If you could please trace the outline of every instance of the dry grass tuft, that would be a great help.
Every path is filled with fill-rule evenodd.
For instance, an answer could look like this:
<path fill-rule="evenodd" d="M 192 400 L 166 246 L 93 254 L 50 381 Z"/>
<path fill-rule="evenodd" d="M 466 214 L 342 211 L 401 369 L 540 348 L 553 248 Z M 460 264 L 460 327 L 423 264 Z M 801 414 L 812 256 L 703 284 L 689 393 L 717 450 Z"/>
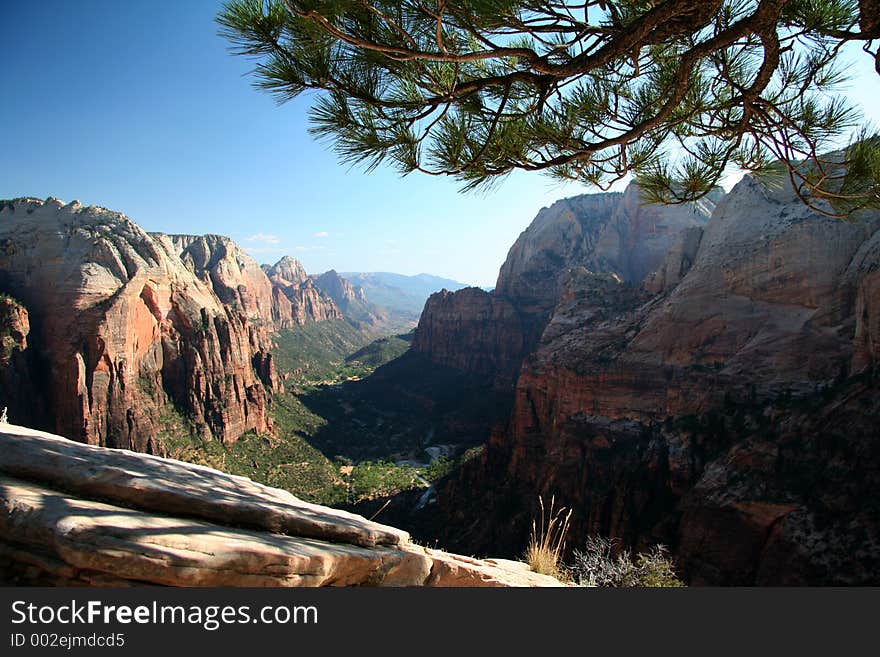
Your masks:
<path fill-rule="evenodd" d="M 551 500 L 548 510 L 545 508 L 542 497 L 538 498 L 540 509 L 540 523 L 537 518 L 533 522 L 529 542 L 526 550 L 525 559 L 532 571 L 561 579 L 565 578 L 564 570 L 561 566 L 561 558 L 565 545 L 565 538 L 569 528 L 571 511 L 564 507 L 560 508 L 554 512 L 555 496 Z"/>

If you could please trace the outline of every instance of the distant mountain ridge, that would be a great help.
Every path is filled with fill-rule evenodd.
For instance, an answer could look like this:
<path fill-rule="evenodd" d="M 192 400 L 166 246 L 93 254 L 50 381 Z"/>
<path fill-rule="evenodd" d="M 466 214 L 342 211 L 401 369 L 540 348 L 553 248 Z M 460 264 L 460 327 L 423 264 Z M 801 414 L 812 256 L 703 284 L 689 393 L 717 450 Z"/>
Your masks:
<path fill-rule="evenodd" d="M 451 291 L 463 289 L 466 285 L 457 281 L 425 273 L 410 276 L 389 272 L 337 272 L 334 268 L 319 274 L 308 274 L 300 262 L 286 254 L 275 265 L 263 264 L 259 266 L 273 284 L 274 292 L 283 306 L 285 296 L 293 305 L 294 319 L 279 328 L 287 328 L 302 324 L 307 319 L 346 319 L 378 332 L 393 333 L 410 329 L 414 327 L 429 296 L 444 289 Z"/>
<path fill-rule="evenodd" d="M 414 275 L 404 275 L 391 272 L 342 272 L 340 275 L 363 289 L 370 300 L 391 312 L 406 316 L 413 321 L 417 321 L 429 296 L 444 289 L 455 291 L 469 286 L 454 280 L 425 273 Z"/>

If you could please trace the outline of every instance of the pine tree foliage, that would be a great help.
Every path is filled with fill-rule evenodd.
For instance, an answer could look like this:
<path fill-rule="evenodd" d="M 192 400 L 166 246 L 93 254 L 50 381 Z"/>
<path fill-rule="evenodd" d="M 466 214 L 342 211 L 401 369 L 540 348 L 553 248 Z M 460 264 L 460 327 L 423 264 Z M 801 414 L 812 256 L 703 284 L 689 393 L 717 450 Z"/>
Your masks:
<path fill-rule="evenodd" d="M 711 192 L 729 167 L 789 177 L 803 201 L 828 214 L 841 216 L 861 207 L 880 205 L 880 156 L 877 136 L 858 128 L 861 119 L 835 89 L 847 76 L 840 66 L 842 49 L 852 42 L 873 59 L 879 76 L 880 4 L 875 0 L 585 0 L 578 2 L 523 0 L 229 0 L 216 19 L 237 53 L 255 58 L 257 85 L 285 102 L 308 90 L 318 90 L 311 110 L 312 134 L 328 140 L 343 160 L 375 167 L 387 161 L 404 174 L 416 171 L 457 177 L 466 189 L 486 187 L 515 169 L 542 171 L 557 179 L 573 179 L 604 188 L 634 172 L 648 200 L 669 203 L 693 201 Z M 839 146 L 856 133 L 849 146 Z"/>

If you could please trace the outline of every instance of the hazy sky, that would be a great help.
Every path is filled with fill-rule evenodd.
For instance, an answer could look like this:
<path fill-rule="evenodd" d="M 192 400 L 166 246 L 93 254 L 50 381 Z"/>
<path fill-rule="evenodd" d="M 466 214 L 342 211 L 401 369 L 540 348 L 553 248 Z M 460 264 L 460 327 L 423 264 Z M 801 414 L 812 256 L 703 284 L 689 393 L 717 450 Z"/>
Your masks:
<path fill-rule="evenodd" d="M 286 253 L 298 258 L 311 274 L 334 268 L 341 271 L 393 271 L 406 274 L 426 272 L 477 285 L 493 285 L 508 248 L 541 208 L 562 197 L 597 191 L 575 184 L 560 186 L 537 174 L 515 173 L 489 195 L 460 194 L 455 181 L 416 174 L 403 178 L 383 167 L 370 174 L 341 165 L 326 145 L 313 141 L 306 132 L 307 97 L 282 106 L 251 87 L 251 61 L 230 55 L 213 19 L 220 0 L 142 1 L 103 0 L 19 2 L 0 0 L 0 81 L 4 93 L 0 106 L 0 197 L 49 196 L 119 209 L 148 231 L 225 234 L 239 241 L 260 262 L 273 262 Z M 849 68 L 858 80 L 849 88 L 854 100 L 865 104 L 871 120 L 880 125 L 880 80 L 865 57 L 854 59 Z"/>

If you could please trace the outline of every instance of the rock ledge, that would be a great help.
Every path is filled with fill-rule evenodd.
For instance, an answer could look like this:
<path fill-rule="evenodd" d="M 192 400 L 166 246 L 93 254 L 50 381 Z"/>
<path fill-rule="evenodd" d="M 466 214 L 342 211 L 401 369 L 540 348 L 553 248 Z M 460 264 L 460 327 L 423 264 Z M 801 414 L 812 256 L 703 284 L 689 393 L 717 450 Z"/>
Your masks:
<path fill-rule="evenodd" d="M 34 430 L 5 424 L 0 426 L 0 582 L 7 584 L 68 585 L 273 586 L 559 586 L 558 580 L 529 571 L 524 564 L 499 560 L 479 560 L 420 547 L 411 542 L 407 533 L 350 513 L 304 502 L 287 492 L 204 467 L 143 454 L 86 445 Z"/>

